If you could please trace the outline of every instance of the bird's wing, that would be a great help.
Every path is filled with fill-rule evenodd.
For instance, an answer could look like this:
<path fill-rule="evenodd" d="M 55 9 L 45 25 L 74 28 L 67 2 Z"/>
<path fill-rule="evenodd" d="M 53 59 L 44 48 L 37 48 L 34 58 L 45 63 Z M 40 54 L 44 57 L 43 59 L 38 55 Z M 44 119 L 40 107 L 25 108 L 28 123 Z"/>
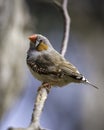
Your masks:
<path fill-rule="evenodd" d="M 48 55 L 41 55 L 43 56 L 38 56 L 36 60 L 33 59 L 35 58 L 30 57 L 32 58 L 28 57 L 27 59 L 27 63 L 30 68 L 35 72 L 39 73 L 40 74 L 45 74 L 43 75 L 51 74 L 56 75 L 58 70 L 58 69 L 55 65 L 55 64 L 51 59 L 50 61 L 50 56 Z"/>
<path fill-rule="evenodd" d="M 77 80 L 82 80 L 83 79 L 83 75 L 79 73 L 78 69 L 72 64 L 69 62 L 65 60 L 60 64 L 60 67 L 64 74 L 68 75 L 73 78 Z"/>
<path fill-rule="evenodd" d="M 55 52 L 53 52 L 52 56 L 51 54 L 49 55 L 45 54 L 40 56 L 39 55 L 35 61 L 34 58 L 27 58 L 27 63 L 30 68 L 35 72 L 40 73 L 38 74 L 50 75 L 54 75 L 60 77 L 62 77 L 66 75 L 78 80 L 81 80 L 83 77 L 76 68 L 75 66 L 68 62 L 60 55 Z"/>

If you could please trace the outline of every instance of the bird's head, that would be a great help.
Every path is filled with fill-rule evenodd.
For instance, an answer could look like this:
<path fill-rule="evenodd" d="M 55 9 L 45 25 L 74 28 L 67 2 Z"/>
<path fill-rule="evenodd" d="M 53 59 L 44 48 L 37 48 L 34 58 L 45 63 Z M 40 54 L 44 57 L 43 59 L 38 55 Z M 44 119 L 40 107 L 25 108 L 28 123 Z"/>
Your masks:
<path fill-rule="evenodd" d="M 47 38 L 39 34 L 35 34 L 30 36 L 29 35 L 30 44 L 30 48 L 31 50 L 39 52 L 48 51 L 52 50 L 52 48 L 53 48 L 51 44 Z"/>

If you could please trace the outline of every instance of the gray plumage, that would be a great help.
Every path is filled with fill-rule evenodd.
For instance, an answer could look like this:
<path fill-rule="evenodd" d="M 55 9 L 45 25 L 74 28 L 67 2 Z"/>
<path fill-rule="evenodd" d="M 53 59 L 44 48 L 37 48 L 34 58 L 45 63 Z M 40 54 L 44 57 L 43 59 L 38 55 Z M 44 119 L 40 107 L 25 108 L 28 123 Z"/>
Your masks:
<path fill-rule="evenodd" d="M 34 34 L 36 35 L 31 37 L 33 38 L 30 38 L 30 47 L 27 53 L 27 63 L 30 69 L 30 70 L 34 76 L 36 78 L 42 82 L 47 82 L 54 86 L 64 86 L 68 84 L 73 82 L 78 83 L 86 83 L 96 88 L 98 88 L 97 87 L 93 85 L 86 79 L 85 79 L 83 75 L 79 73 L 78 69 L 72 64 L 69 62 L 56 51 L 51 44 L 47 38 L 39 34 Z M 35 37 L 37 38 L 34 38 Z"/>

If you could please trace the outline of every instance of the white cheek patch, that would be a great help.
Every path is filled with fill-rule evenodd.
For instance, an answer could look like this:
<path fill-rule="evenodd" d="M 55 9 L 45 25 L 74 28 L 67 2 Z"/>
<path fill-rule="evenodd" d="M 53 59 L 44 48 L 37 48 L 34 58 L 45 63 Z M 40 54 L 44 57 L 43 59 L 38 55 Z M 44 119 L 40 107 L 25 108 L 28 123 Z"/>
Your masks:
<path fill-rule="evenodd" d="M 40 41 L 38 40 L 36 40 L 35 47 L 37 47 L 39 45 Z"/>

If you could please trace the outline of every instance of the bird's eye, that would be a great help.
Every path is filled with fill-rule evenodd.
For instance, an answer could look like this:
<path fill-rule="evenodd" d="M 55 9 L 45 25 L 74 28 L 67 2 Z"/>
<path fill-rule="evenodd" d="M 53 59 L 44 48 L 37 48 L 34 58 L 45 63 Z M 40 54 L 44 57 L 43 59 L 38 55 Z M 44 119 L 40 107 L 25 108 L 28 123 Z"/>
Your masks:
<path fill-rule="evenodd" d="M 41 43 L 43 41 L 41 40 L 38 42 Z"/>

